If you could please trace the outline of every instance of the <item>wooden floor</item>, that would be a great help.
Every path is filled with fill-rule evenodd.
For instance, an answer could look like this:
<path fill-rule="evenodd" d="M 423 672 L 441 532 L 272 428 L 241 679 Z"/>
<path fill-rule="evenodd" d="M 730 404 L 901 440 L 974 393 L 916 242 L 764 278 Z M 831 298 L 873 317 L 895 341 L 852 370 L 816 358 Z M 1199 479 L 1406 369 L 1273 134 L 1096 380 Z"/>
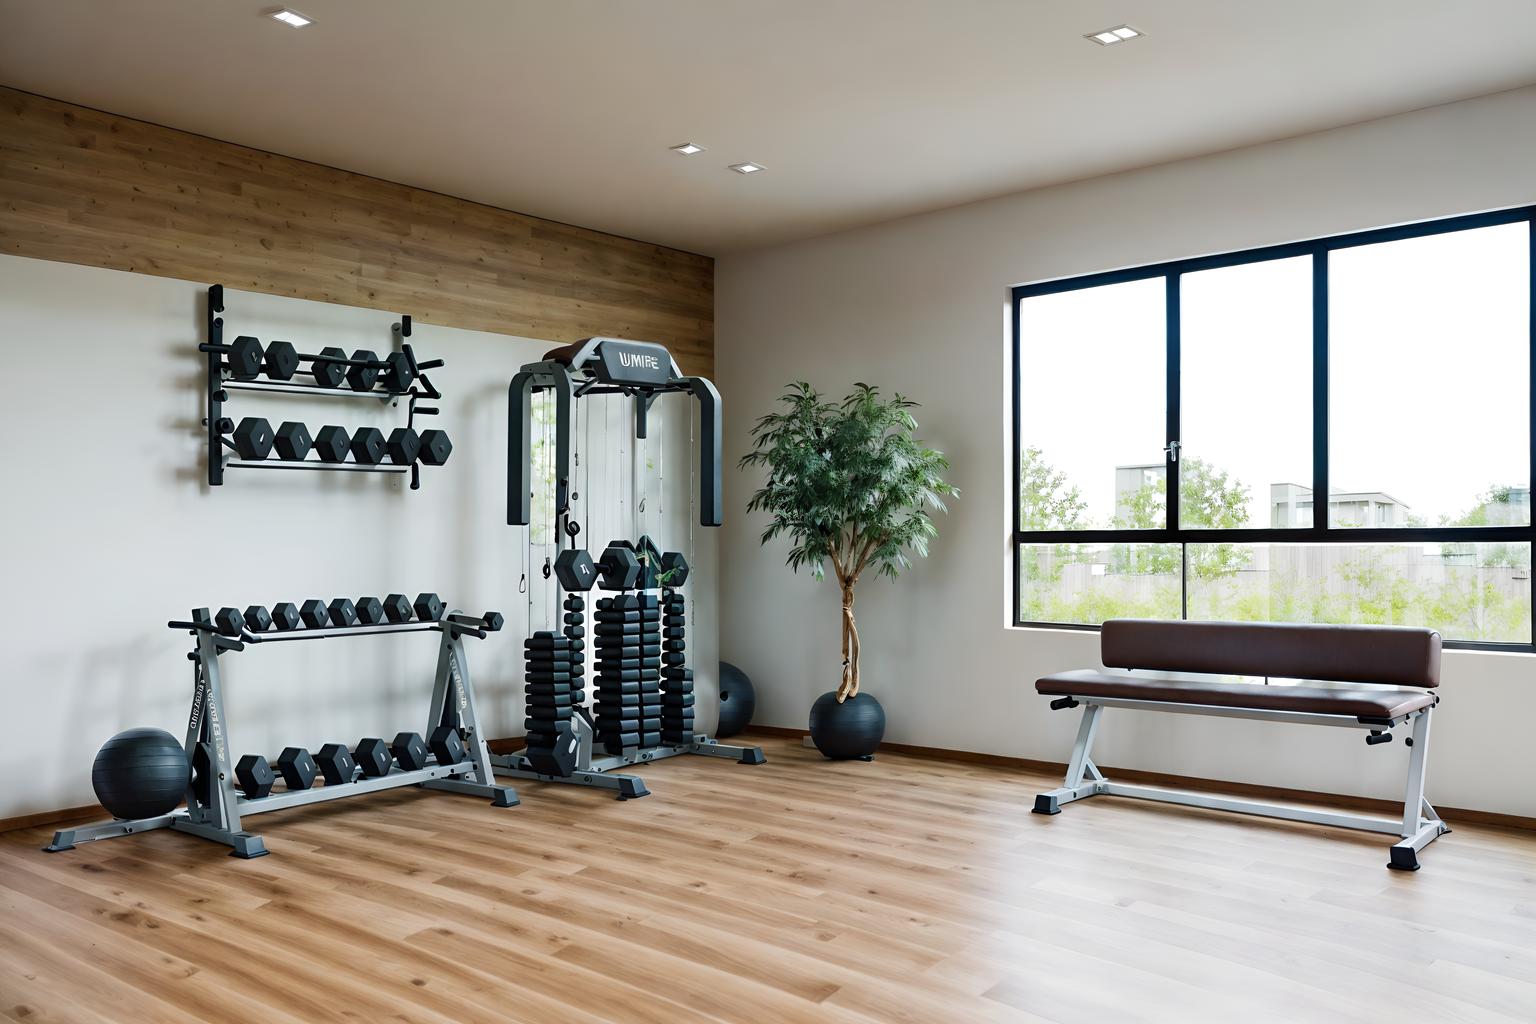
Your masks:
<path fill-rule="evenodd" d="M 161 831 L 44 855 L 42 828 L 0 836 L 0 1017 L 21 1021 L 479 1022 L 954 1021 L 1530 1021 L 1536 1018 L 1536 835 L 1466 826 L 1432 845 L 1418 874 L 1389 873 L 1382 837 L 1100 797 L 1048 818 L 1027 814 L 1033 792 L 1056 781 L 1014 771 L 883 755 L 873 763 L 831 763 L 776 737 L 763 767 L 684 757 L 645 770 L 652 797 L 624 804 L 576 787 L 521 784 L 522 806 L 500 811 L 472 798 L 407 790 L 252 818 L 274 855 L 245 862 L 190 837 Z"/>

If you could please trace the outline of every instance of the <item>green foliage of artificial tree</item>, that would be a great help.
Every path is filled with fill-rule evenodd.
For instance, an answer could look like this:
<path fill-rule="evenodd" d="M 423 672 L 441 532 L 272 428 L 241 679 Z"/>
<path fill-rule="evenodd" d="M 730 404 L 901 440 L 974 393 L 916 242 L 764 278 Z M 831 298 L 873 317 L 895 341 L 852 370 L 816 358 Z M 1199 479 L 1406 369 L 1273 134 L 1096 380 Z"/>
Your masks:
<path fill-rule="evenodd" d="M 786 562 L 794 571 L 806 566 L 815 578 L 824 579 L 826 562 L 831 563 L 842 593 L 842 678 L 836 695 L 839 703 L 858 693 L 860 683 L 860 641 L 853 610 L 856 585 L 867 568 L 892 579 L 911 567 L 909 553 L 925 557 L 936 530 L 929 510 L 946 511 L 944 499 L 960 493 L 941 478 L 949 464 L 943 455 L 914 438 L 917 423 L 910 410 L 918 405 L 901 395 L 883 400 L 877 388 L 861 383 L 839 403 L 826 402 L 807 382 L 787 386 L 780 400 L 784 408 L 761 417 L 753 429 L 753 448 L 739 463 L 741 467 L 762 466 L 769 478 L 750 498 L 747 511 L 765 511 L 771 519 L 760 540 L 764 544 L 781 536 L 792 544 Z"/>

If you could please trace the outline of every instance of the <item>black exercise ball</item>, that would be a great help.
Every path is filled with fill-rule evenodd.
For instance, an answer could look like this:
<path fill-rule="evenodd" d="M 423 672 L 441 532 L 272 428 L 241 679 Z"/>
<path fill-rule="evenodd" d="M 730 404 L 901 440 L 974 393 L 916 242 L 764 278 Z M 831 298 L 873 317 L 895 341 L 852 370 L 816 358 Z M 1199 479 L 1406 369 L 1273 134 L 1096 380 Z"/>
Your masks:
<path fill-rule="evenodd" d="M 816 699 L 810 712 L 809 726 L 813 742 L 822 755 L 835 760 L 871 757 L 883 738 L 885 727 L 885 713 L 878 701 L 868 693 L 861 693 L 841 703 L 837 701 L 835 692 L 828 692 Z"/>
<path fill-rule="evenodd" d="M 734 736 L 742 732 L 750 722 L 755 710 L 755 693 L 751 680 L 742 670 L 732 664 L 721 661 L 719 668 L 719 686 L 720 706 L 716 737 L 723 738 Z"/>
<path fill-rule="evenodd" d="M 95 759 L 92 771 L 92 785 L 98 800 L 115 819 L 136 819 L 153 817 L 169 813 L 182 801 L 191 776 L 191 769 L 181 742 L 169 733 L 159 729 L 139 728 L 125 731 L 114 736 L 103 745 Z"/>

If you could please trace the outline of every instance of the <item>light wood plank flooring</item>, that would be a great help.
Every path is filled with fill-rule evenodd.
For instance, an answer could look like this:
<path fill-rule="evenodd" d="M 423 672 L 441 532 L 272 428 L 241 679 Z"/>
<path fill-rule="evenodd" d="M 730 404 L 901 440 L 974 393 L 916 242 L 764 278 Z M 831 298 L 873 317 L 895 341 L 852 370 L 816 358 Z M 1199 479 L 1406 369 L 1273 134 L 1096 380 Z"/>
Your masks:
<path fill-rule="evenodd" d="M 274 855 L 246 863 L 194 838 L 162 831 L 44 855 L 47 828 L 0 835 L 0 1018 L 29 1022 L 557 1022 L 1034 1021 L 1530 1021 L 1536 1018 L 1536 835 L 1466 825 L 1432 845 L 1418 874 L 1389 873 L 1381 837 L 1101 797 L 1049 819 L 1028 814 L 1032 794 L 1056 781 L 1018 771 L 883 755 L 873 763 L 830 764 L 790 741 L 771 738 L 761 768 L 702 758 L 677 758 L 644 771 L 653 796 L 626 804 L 577 788 L 521 784 L 522 806 L 501 811 L 471 798 L 404 790 L 252 818 Z"/>

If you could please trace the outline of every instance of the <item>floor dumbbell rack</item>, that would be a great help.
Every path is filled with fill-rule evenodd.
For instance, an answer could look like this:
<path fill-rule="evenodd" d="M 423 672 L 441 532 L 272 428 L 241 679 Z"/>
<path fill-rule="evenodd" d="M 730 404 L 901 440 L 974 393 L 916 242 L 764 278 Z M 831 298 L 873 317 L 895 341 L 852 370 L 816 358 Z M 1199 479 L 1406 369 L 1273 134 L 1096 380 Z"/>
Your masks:
<path fill-rule="evenodd" d="M 198 348 L 207 355 L 206 414 L 208 485 L 222 486 L 226 469 L 268 469 L 410 474 L 410 489 L 420 488 L 419 463 L 413 462 L 408 466 L 382 463 L 330 462 L 309 460 L 289 461 L 271 458 L 256 460 L 234 457 L 221 426 L 229 426 L 222 409 L 231 391 L 297 395 L 308 397 L 365 399 L 396 405 L 405 398 L 407 415 L 404 426 L 415 429 L 417 416 L 438 415 L 437 407 L 417 406 L 418 398 L 437 400 L 443 397 L 421 370 L 443 366 L 441 359 L 417 363 L 407 339 L 412 333 L 412 320 L 408 314 L 392 325 L 392 342 L 397 343 L 415 368 L 419 367 L 414 384 L 403 393 L 376 388 L 360 391 L 344 387 L 330 388 L 284 381 L 231 378 L 221 354 L 224 338 L 225 289 L 216 283 L 208 288 L 206 315 L 206 342 Z M 346 364 L 351 360 L 329 360 Z"/>
<path fill-rule="evenodd" d="M 171 621 L 169 627 L 193 631 L 197 648 L 187 656 L 194 664 L 194 692 L 184 744 L 190 765 L 202 743 L 211 769 L 206 784 L 188 786 L 186 809 L 147 819 L 111 821 L 57 831 L 46 851 L 65 851 L 80 843 L 168 828 L 232 847 L 232 856 L 251 859 L 268 853 L 261 836 L 245 831 L 242 820 L 250 815 L 407 786 L 484 797 L 500 808 L 518 804 L 514 789 L 496 783 L 486 741 L 480 725 L 463 642 L 466 635 L 484 639 L 488 620 L 451 611 L 437 621 L 313 629 L 267 635 L 242 631 L 238 638 L 220 635 L 206 608 L 194 610 L 191 621 Z M 248 644 L 362 636 L 417 631 L 439 631 L 441 638 L 426 733 L 446 724 L 459 729 L 466 759 L 454 764 L 433 764 L 413 771 L 395 767 L 382 777 L 360 777 L 360 768 L 349 783 L 273 793 L 252 799 L 238 793 L 226 735 L 220 654 L 243 651 Z"/>

